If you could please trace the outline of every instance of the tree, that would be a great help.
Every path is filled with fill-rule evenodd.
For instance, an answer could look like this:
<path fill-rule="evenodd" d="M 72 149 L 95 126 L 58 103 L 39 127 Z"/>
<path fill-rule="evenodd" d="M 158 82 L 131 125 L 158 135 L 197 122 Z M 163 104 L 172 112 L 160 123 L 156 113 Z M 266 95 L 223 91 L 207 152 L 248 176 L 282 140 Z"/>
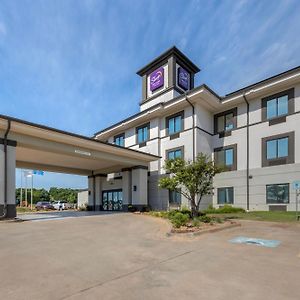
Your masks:
<path fill-rule="evenodd" d="M 210 157 L 200 152 L 194 162 L 188 161 L 178 158 L 166 161 L 165 166 L 166 171 L 170 174 L 170 176 L 159 179 L 159 187 L 168 189 L 172 191 L 177 191 L 189 200 L 191 208 L 192 217 L 196 217 L 199 212 L 199 207 L 203 196 L 212 194 L 213 186 L 213 178 L 217 173 L 221 172 L 221 168 L 217 167 L 210 159 Z"/>

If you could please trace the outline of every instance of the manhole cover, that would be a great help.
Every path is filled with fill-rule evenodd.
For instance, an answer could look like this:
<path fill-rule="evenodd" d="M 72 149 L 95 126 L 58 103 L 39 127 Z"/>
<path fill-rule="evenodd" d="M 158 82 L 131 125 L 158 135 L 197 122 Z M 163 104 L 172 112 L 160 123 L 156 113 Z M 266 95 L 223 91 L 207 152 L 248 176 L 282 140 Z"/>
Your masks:
<path fill-rule="evenodd" d="M 235 238 L 230 240 L 229 242 L 233 243 L 244 244 L 248 244 L 260 246 L 267 247 L 275 248 L 276 247 L 280 244 L 280 241 L 276 240 L 269 240 L 256 238 L 246 237 L 237 237 Z"/>

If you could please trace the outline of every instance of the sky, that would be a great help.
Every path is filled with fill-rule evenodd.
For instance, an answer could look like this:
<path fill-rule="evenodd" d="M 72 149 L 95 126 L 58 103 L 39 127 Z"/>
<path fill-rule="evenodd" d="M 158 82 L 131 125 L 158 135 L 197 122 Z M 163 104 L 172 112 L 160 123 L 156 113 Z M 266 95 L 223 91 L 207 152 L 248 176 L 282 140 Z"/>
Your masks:
<path fill-rule="evenodd" d="M 173 0 L 116 0 L 112 1 L 98 0 L 34 0 L 0 0 L 0 113 L 68 131 L 89 136 L 102 129 L 139 111 L 139 102 L 141 98 L 141 79 L 135 72 L 169 48 L 175 45 L 189 57 L 202 70 L 196 77 L 196 85 L 205 83 L 219 94 L 223 95 L 260 80 L 300 65 L 300 0 L 219 1 Z M 83 188 L 87 186 L 87 179 L 80 176 L 60 175 L 48 172 L 43 176 L 35 177 L 35 187 L 48 187 L 53 186 Z M 19 186 L 21 176 L 19 170 L 16 175 Z"/>

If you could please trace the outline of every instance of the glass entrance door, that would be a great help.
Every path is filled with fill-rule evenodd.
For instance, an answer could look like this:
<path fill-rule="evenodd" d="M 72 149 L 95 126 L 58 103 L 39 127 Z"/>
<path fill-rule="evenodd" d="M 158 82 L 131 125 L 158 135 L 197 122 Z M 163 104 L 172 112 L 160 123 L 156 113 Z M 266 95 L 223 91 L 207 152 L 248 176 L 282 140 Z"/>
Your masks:
<path fill-rule="evenodd" d="M 102 196 L 103 210 L 110 211 L 117 211 L 122 210 L 123 206 L 122 190 L 120 189 L 116 190 L 102 191 Z"/>

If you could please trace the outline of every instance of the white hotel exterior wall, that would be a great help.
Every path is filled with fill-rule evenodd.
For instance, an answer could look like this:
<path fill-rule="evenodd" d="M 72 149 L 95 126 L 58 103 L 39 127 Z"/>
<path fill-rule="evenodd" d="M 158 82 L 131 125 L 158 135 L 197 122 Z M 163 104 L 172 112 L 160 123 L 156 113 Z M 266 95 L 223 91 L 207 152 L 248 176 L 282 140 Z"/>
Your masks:
<path fill-rule="evenodd" d="M 290 193 L 288 210 L 294 210 L 295 203 L 291 183 L 300 179 L 300 114 L 293 114 L 286 116 L 286 122 L 270 126 L 268 121 L 262 121 L 262 98 L 293 88 L 295 89 L 295 112 L 300 112 L 300 67 L 296 68 L 270 78 L 224 97 L 220 97 L 204 85 L 187 92 L 186 95 L 178 93 L 183 91 L 178 85 L 177 79 L 179 63 L 175 65 L 175 81 L 171 62 L 168 58 L 168 63 L 162 62 L 158 59 L 155 63 L 150 63 L 151 69 L 137 73 L 143 77 L 143 101 L 140 107 L 141 113 L 125 121 L 123 127 L 120 122 L 116 126 L 102 132 L 97 138 L 107 140 L 108 132 L 110 132 L 109 142 L 113 144 L 114 136 L 125 132 L 125 146 L 134 149 L 161 156 L 160 160 L 150 163 L 148 180 L 149 202 L 155 209 L 168 209 L 168 191 L 159 189 L 157 185 L 160 177 L 165 175 L 164 165 L 166 157 L 166 151 L 175 148 L 184 147 L 184 159 L 189 160 L 193 159 L 193 134 L 195 134 L 195 155 L 202 151 L 214 158 L 214 148 L 237 144 L 237 170 L 224 172 L 216 176 L 214 182 L 214 195 L 205 198 L 201 207 L 203 208 L 212 202 L 217 207 L 217 189 L 221 187 L 234 187 L 234 206 L 247 208 L 247 105 L 242 96 L 245 92 L 249 105 L 249 176 L 249 196 L 250 210 L 268 210 L 270 206 L 266 202 L 266 184 L 290 183 Z M 262 138 L 283 133 L 295 131 L 295 162 L 291 164 L 268 167 L 262 167 Z M 237 107 L 237 128 L 233 129 L 230 134 L 222 138 L 218 134 L 214 134 L 214 117 L 217 113 L 221 113 Z M 166 134 L 166 118 L 184 110 L 184 122 L 183 130 L 178 138 L 172 139 Z M 152 93 L 149 86 L 149 77 L 153 69 L 159 68 L 162 63 L 165 75 L 163 87 Z M 136 127 L 147 123 L 150 122 L 150 135 L 145 147 L 141 147 L 137 144 L 136 135 Z M 192 106 L 188 103 L 187 98 L 191 100 L 195 109 L 195 127 L 193 131 Z M 186 199 L 182 198 L 182 205 L 188 204 Z M 144 76 L 148 76 L 146 85 Z M 138 123 L 138 119 L 145 120 Z"/>
<path fill-rule="evenodd" d="M 262 121 L 261 102 L 263 98 L 294 87 L 295 95 L 294 101 L 295 105 L 295 112 L 300 112 L 300 85 L 298 84 L 275 90 L 258 98 L 249 101 L 249 155 L 249 174 L 251 178 L 249 180 L 249 210 L 269 210 L 269 206 L 276 205 L 266 203 L 266 185 L 271 184 L 282 184 L 289 183 L 289 203 L 286 210 L 291 211 L 295 210 L 295 192 L 292 188 L 292 182 L 296 180 L 300 180 L 300 129 L 299 114 L 294 114 L 286 116 L 286 122 L 270 126 L 268 121 Z M 224 187 L 234 187 L 234 205 L 240 207 L 246 208 L 246 189 L 247 179 L 246 175 L 247 161 L 247 143 L 246 136 L 247 138 L 246 128 L 238 128 L 247 125 L 246 104 L 238 104 L 237 123 L 237 129 L 232 131 L 232 135 L 221 139 L 215 134 L 213 140 L 214 148 L 233 144 L 237 144 L 237 171 L 231 171 L 222 173 L 217 175 L 214 182 L 215 191 L 213 199 L 213 204 L 217 207 L 217 188 Z M 294 163 L 290 164 L 267 167 L 262 167 L 262 140 L 263 138 L 289 132 L 295 132 L 295 143 L 294 147 L 295 159 Z M 286 204 L 275 204 L 280 205 L 286 206 Z"/>
<path fill-rule="evenodd" d="M 151 162 L 149 168 L 150 173 L 149 180 L 149 204 L 153 207 L 161 209 L 168 209 L 169 196 L 167 190 L 162 190 L 158 188 L 158 181 L 161 176 L 165 174 L 164 166 L 166 158 L 166 153 L 169 149 L 184 147 L 184 159 L 192 160 L 193 152 L 192 136 L 193 132 L 192 128 L 193 126 L 192 108 L 188 105 L 184 110 L 183 130 L 180 134 L 180 137 L 175 139 L 170 140 L 170 138 L 166 133 L 166 118 L 174 113 L 179 112 L 183 110 L 177 110 L 162 117 L 150 120 L 150 135 L 146 145 L 147 146 L 140 147 L 136 144 L 136 140 L 133 141 L 130 136 L 130 144 L 127 140 L 126 136 L 128 131 L 135 132 L 135 127 L 125 132 L 125 146 L 137 150 L 161 156 L 161 159 L 155 162 Z M 188 206 L 188 201 L 182 196 L 182 205 Z M 109 140 L 113 140 L 112 136 Z"/>

